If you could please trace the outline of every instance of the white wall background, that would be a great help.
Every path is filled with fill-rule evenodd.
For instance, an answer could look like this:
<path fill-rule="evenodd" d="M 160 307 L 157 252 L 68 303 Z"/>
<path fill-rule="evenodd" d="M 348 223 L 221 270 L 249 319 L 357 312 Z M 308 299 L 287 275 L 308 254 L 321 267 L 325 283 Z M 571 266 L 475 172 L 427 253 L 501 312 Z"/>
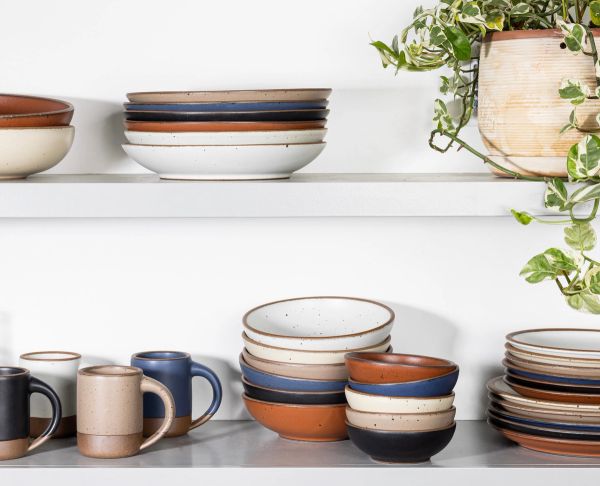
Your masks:
<path fill-rule="evenodd" d="M 13 362 L 22 351 L 59 348 L 80 351 L 92 361 L 127 362 L 132 352 L 155 348 L 185 349 L 218 371 L 224 381 L 225 399 L 219 418 L 243 417 L 236 362 L 241 346 L 241 316 L 249 307 L 278 298 L 322 294 L 344 294 L 380 299 L 395 307 L 398 317 L 392 341 L 396 351 L 444 356 L 459 362 L 463 371 L 457 389 L 458 418 L 483 417 L 486 379 L 498 371 L 505 333 L 515 329 L 540 326 L 595 326 L 598 318 L 575 313 L 564 306 L 552 284 L 530 287 L 517 276 L 521 265 L 549 242 L 560 244 L 560 228 L 521 227 L 507 218 L 485 219 L 389 219 L 225 220 L 54 220 L 0 221 L 0 362 Z M 196 0 L 138 1 L 20 0 L 3 5 L 3 27 L 0 31 L 2 91 L 65 97 L 75 103 L 77 134 L 74 149 L 53 172 L 142 172 L 118 148 L 122 135 L 120 105 L 127 90 L 329 86 L 334 88 L 328 149 L 307 171 L 338 172 L 437 172 L 484 170 L 478 162 L 460 154 L 441 157 L 427 148 L 432 99 L 435 95 L 436 75 L 383 72 L 368 37 L 388 39 L 405 24 L 418 0 L 306 0 L 295 4 L 273 0 L 200 2 Z M 196 411 L 205 406 L 205 387 L 196 385 Z"/>

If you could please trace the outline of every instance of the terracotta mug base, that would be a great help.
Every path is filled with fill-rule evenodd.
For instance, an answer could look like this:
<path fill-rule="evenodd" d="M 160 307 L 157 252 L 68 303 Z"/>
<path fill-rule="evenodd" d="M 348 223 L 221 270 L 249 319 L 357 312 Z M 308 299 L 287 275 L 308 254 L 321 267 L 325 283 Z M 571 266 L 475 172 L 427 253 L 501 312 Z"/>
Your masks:
<path fill-rule="evenodd" d="M 0 460 L 5 460 L 16 459 L 24 456 L 27 452 L 30 443 L 29 438 L 22 438 L 20 439 L 14 439 L 10 440 L 0 441 Z"/>
<path fill-rule="evenodd" d="M 170 428 L 165 437 L 176 437 L 186 435 L 190 428 L 192 420 L 190 415 L 187 416 L 175 417 Z M 143 423 L 143 433 L 146 438 L 156 432 L 164 422 L 164 418 L 144 418 Z"/>
<path fill-rule="evenodd" d="M 85 456 L 90 457 L 103 459 L 120 458 L 132 456 L 137 454 L 143 441 L 142 432 L 128 435 L 94 435 L 77 432 L 77 443 L 80 453 Z"/>
<path fill-rule="evenodd" d="M 61 418 L 61 420 L 58 429 L 52 436 L 52 438 L 62 438 L 71 437 L 76 435 L 76 415 Z M 35 438 L 41 435 L 46 429 L 51 419 L 50 418 L 32 417 L 30 419 L 30 436 Z"/>

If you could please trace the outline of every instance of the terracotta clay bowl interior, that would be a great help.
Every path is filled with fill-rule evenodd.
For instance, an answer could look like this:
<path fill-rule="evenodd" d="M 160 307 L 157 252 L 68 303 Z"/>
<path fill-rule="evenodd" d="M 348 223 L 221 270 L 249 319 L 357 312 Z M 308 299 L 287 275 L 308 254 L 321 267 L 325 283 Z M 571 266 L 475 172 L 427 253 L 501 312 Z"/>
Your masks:
<path fill-rule="evenodd" d="M 511 377 L 505 377 L 506 383 L 518 393 L 525 397 L 542 400 L 556 402 L 561 402 L 577 404 L 587 404 L 600 405 L 600 395 L 594 395 L 544 390 L 523 385 L 516 382 Z"/>
<path fill-rule="evenodd" d="M 137 92 L 127 93 L 127 97 L 130 102 L 147 103 L 183 103 L 206 102 L 250 102 L 254 101 L 258 102 L 273 101 L 311 101 L 323 99 L 327 99 L 333 90 L 326 88 L 295 88 L 293 89 L 273 89 L 239 90 L 199 91 L 171 91 Z"/>
<path fill-rule="evenodd" d="M 358 427 L 348 423 L 348 432 L 351 442 L 377 462 L 390 463 L 416 463 L 428 461 L 431 457 L 440 452 L 451 442 L 457 424 L 453 423 L 449 427 L 426 431 L 391 431 L 375 430 Z"/>
<path fill-rule="evenodd" d="M 586 441 L 548 438 L 530 434 L 516 432 L 496 427 L 506 438 L 516 443 L 525 448 L 541 452 L 553 454 L 582 457 L 600 457 L 600 442 L 596 441 Z"/>
<path fill-rule="evenodd" d="M 344 404 L 346 403 L 344 391 L 338 392 L 302 392 L 279 390 L 271 388 L 262 387 L 254 384 L 249 381 L 243 376 L 242 381 L 245 393 L 248 397 L 263 401 L 279 403 L 313 405 Z"/>
<path fill-rule="evenodd" d="M 440 412 L 424 413 L 400 414 L 363 412 L 347 407 L 346 412 L 347 422 L 355 426 L 369 429 L 395 431 L 422 431 L 448 427 L 454 422 L 456 411 L 455 407 Z"/>
<path fill-rule="evenodd" d="M 327 120 L 300 121 L 251 122 L 238 121 L 206 122 L 173 122 L 151 121 L 138 121 L 126 120 L 124 123 L 126 129 L 130 131 L 161 132 L 224 132 L 247 131 L 284 131 L 310 129 L 319 129 L 325 127 Z"/>
<path fill-rule="evenodd" d="M 333 405 L 313 405 L 281 404 L 257 400 L 251 398 L 244 394 L 243 400 L 248 411 L 261 425 L 277 433 L 283 438 L 294 440 L 316 442 L 323 442 L 344 440 L 348 437 L 345 421 L 345 404 Z"/>
<path fill-rule="evenodd" d="M 68 126 L 72 119 L 74 110 L 73 106 L 69 103 L 64 101 L 54 99 L 20 95 L 0 94 L 0 128 L 37 127 Z"/>
<path fill-rule="evenodd" d="M 450 373 L 458 368 L 456 364 L 447 360 L 425 356 L 401 354 L 365 352 L 347 353 L 345 360 L 349 375 L 354 381 L 377 384 L 410 382 L 411 381 L 430 379 Z"/>

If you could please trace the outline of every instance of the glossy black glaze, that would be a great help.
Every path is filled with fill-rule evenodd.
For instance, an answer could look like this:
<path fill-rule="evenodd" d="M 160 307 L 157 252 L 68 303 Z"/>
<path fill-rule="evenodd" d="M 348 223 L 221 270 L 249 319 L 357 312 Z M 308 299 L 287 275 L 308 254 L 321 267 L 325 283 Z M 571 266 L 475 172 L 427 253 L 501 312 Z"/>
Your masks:
<path fill-rule="evenodd" d="M 403 432 L 374 430 L 366 429 L 347 424 L 349 438 L 357 447 L 376 461 L 390 463 L 416 463 L 428 461 L 431 457 L 444 449 L 450 442 L 454 434 L 456 426 L 455 424 L 448 428 L 429 431 L 411 431 Z"/>
<path fill-rule="evenodd" d="M 326 109 L 317 109 L 315 110 L 300 110 L 237 112 L 179 112 L 157 111 L 129 111 L 124 113 L 126 120 L 143 121 L 252 121 L 299 121 L 318 120 L 325 119 L 330 111 Z"/>
<path fill-rule="evenodd" d="M 246 394 L 251 398 L 263 401 L 278 403 L 312 405 L 339 404 L 346 403 L 345 392 L 303 392 L 283 391 L 256 386 L 243 378 L 243 386 Z"/>

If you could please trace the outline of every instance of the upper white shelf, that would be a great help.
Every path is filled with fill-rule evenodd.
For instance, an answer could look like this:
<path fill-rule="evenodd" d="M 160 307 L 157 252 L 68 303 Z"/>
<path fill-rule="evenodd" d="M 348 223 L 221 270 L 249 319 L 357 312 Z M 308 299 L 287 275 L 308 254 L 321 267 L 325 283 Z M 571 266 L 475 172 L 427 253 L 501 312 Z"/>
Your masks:
<path fill-rule="evenodd" d="M 157 218 L 196 217 L 218 218 L 239 217 L 360 217 L 421 216 L 509 216 L 511 207 L 538 215 L 547 213 L 542 204 L 544 184 L 498 178 L 488 174 L 298 174 L 286 181 L 234 181 L 230 182 L 164 181 L 153 175 L 42 175 L 19 181 L 0 182 L 0 217 L 7 218 L 117 218 L 122 217 Z"/>

